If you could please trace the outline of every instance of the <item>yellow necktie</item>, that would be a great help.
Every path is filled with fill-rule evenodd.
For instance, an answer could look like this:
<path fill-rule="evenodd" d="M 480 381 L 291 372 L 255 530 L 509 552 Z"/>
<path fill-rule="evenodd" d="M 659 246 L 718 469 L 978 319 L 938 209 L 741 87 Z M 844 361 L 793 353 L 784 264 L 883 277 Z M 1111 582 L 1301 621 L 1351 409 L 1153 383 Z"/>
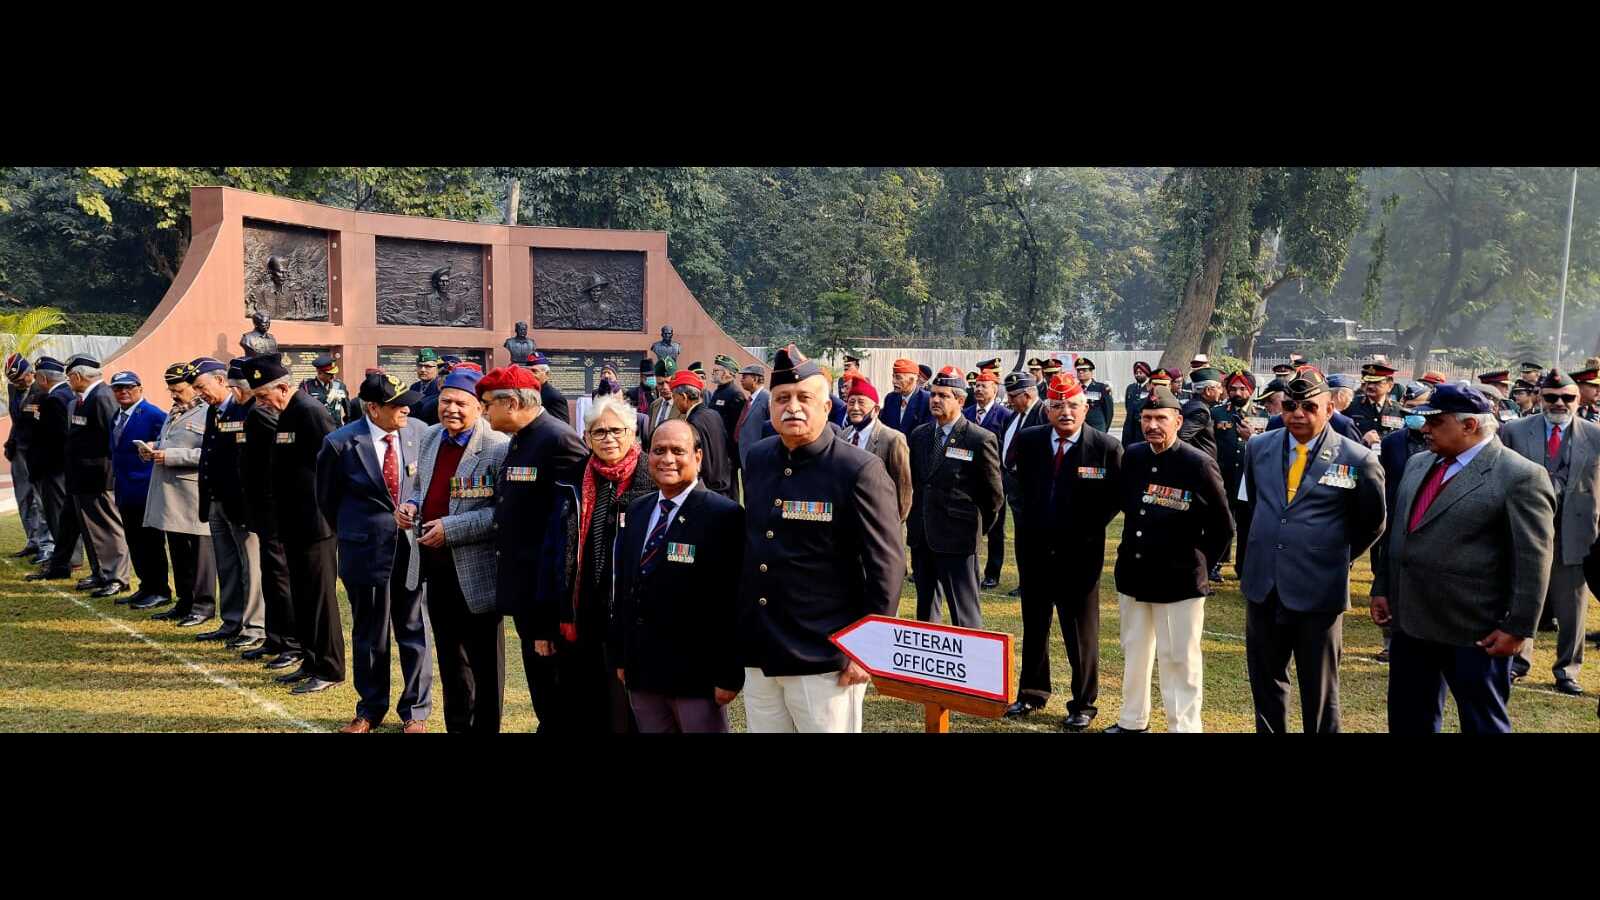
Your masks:
<path fill-rule="evenodd" d="M 1288 502 L 1293 502 L 1306 467 L 1306 446 L 1297 442 L 1295 448 L 1295 456 L 1289 467 L 1287 479 L 1287 492 Z"/>

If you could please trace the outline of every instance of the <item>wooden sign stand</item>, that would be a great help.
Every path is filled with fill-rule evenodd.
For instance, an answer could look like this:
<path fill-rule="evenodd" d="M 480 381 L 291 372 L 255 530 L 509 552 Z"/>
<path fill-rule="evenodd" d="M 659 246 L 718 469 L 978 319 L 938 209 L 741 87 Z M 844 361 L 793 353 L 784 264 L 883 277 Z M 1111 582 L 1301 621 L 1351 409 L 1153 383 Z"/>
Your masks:
<path fill-rule="evenodd" d="M 923 704 L 925 711 L 925 733 L 948 733 L 950 729 L 950 712 L 954 710 L 973 715 L 990 718 L 1002 718 L 1008 705 L 1007 701 L 991 700 L 939 689 L 874 676 L 873 683 L 880 694 Z"/>

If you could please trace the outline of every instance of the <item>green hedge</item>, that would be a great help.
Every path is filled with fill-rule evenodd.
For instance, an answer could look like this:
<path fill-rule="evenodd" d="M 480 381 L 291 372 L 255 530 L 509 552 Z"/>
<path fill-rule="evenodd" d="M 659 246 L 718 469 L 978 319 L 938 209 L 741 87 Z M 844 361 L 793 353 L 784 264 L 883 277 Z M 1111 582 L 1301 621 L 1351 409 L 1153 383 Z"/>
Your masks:
<path fill-rule="evenodd" d="M 130 336 L 142 325 L 146 318 L 143 314 L 125 313 L 79 312 L 81 313 L 65 313 L 65 321 L 60 325 L 47 329 L 45 333 L 60 334 L 123 336 Z"/>

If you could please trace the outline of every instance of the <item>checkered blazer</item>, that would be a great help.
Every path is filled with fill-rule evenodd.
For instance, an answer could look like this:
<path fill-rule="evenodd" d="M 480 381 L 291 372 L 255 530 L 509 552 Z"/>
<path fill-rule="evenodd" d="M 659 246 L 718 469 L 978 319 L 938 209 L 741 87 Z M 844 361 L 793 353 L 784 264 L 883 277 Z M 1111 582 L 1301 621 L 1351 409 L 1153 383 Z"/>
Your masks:
<path fill-rule="evenodd" d="M 461 591 L 468 607 L 474 613 L 492 612 L 495 608 L 497 567 L 493 531 L 493 496 L 469 498 L 450 498 L 449 513 L 443 520 L 446 546 L 451 550 Z M 454 477 L 465 479 L 490 475 L 498 480 L 510 437 L 493 431 L 485 420 L 479 420 L 460 461 Z M 418 465 L 408 500 L 420 510 L 428 492 L 444 429 L 443 424 L 430 426 L 422 439 Z M 421 579 L 419 553 L 412 553 L 409 559 L 406 583 L 407 589 L 415 589 Z"/>

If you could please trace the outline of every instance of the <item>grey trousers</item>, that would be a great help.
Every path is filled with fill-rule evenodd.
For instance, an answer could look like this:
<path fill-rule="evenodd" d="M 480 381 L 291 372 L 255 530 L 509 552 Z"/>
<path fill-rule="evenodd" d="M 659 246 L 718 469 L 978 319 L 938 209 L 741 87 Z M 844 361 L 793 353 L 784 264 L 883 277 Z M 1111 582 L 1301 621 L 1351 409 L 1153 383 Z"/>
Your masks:
<path fill-rule="evenodd" d="M 378 586 L 345 584 L 352 615 L 354 685 L 359 697 L 355 714 L 376 725 L 382 722 L 388 710 L 390 697 L 390 632 L 399 648 L 403 690 L 395 708 L 402 721 L 426 720 L 431 712 L 432 669 L 430 627 L 426 617 L 423 588 L 414 591 L 405 589 L 408 549 L 402 537 L 388 583 Z"/>
<path fill-rule="evenodd" d="M 982 628 L 982 616 L 979 601 L 978 567 L 976 554 L 960 555 L 936 553 L 924 545 L 911 550 L 915 570 L 915 585 L 917 596 L 917 620 L 939 623 L 943 621 L 941 595 L 949 602 L 951 624 L 961 627 Z"/>
<path fill-rule="evenodd" d="M 674 697 L 652 692 L 630 690 L 627 695 L 641 734 L 686 733 L 729 733 L 727 707 L 717 704 L 714 699 Z"/>
<path fill-rule="evenodd" d="M 73 499 L 93 573 L 107 581 L 116 580 L 127 586 L 132 578 L 131 563 L 120 513 L 115 504 L 113 493 L 109 490 L 90 494 L 74 494 Z"/>
<path fill-rule="evenodd" d="M 1557 620 L 1556 659 L 1552 672 L 1557 679 L 1577 679 L 1582 667 L 1585 638 L 1585 611 L 1588 595 L 1582 565 L 1553 565 L 1544 608 Z M 1519 660 L 1513 660 L 1513 666 L 1518 671 L 1526 671 L 1531 665 L 1535 638 L 1525 641 Z"/>
<path fill-rule="evenodd" d="M 213 501 L 208 512 L 208 524 L 211 534 L 219 582 L 218 608 L 222 629 L 253 638 L 265 637 L 265 608 L 262 586 L 259 537 L 242 526 L 231 521 L 219 503 Z"/>
<path fill-rule="evenodd" d="M 15 497 L 27 541 L 47 555 L 53 551 L 54 543 L 44 511 L 42 498 L 32 483 L 25 453 L 18 451 L 11 462 L 11 471 Z"/>

